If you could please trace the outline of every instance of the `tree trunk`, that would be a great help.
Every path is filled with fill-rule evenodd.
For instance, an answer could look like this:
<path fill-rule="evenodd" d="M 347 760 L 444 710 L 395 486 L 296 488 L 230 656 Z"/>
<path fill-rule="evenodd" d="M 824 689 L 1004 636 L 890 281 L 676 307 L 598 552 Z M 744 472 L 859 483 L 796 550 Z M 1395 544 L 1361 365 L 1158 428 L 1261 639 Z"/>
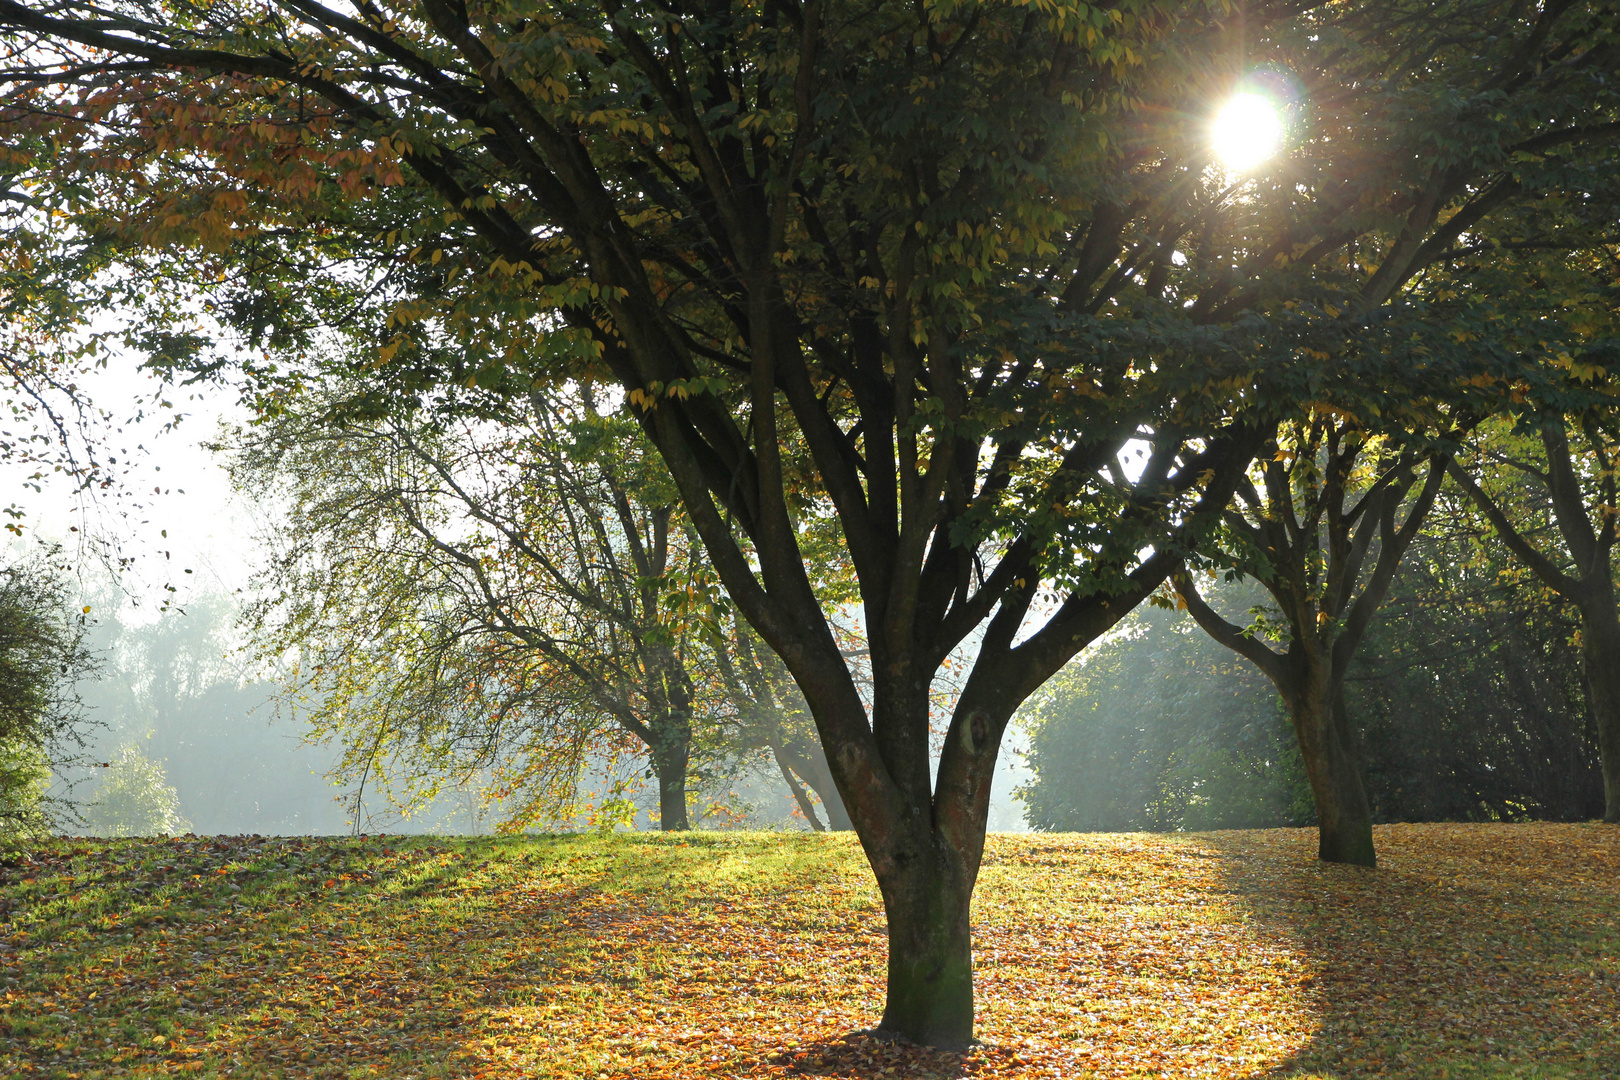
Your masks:
<path fill-rule="evenodd" d="M 659 786 L 661 831 L 684 831 L 690 829 L 687 805 L 687 776 L 690 754 L 691 733 L 689 725 L 679 718 L 666 718 L 665 722 L 653 729 L 655 745 L 650 748 L 654 770 Z"/>
<path fill-rule="evenodd" d="M 836 832 L 854 829 L 850 817 L 831 775 L 824 752 L 818 742 L 812 742 L 807 745 L 794 745 L 787 748 L 788 762 L 810 788 L 816 793 L 828 818 L 828 827 Z"/>
<path fill-rule="evenodd" d="M 1359 759 L 1343 701 L 1342 689 L 1332 690 L 1333 681 L 1321 664 L 1310 669 L 1295 692 L 1285 695 L 1317 811 L 1319 834 L 1319 860 L 1371 867 L 1376 865 L 1370 806 L 1362 780 Z"/>
<path fill-rule="evenodd" d="M 684 831 L 690 828 L 687 806 L 686 771 L 684 764 L 666 767 L 655 761 L 655 771 L 659 786 L 660 816 L 660 830 L 665 831 Z"/>
<path fill-rule="evenodd" d="M 1610 590 L 1601 590 L 1597 603 L 1582 605 L 1582 659 L 1588 694 L 1588 702 L 1597 732 L 1605 802 L 1604 821 L 1620 824 L 1620 622 Z"/>
<path fill-rule="evenodd" d="M 846 808 L 829 776 L 824 788 L 815 788 L 828 815 L 830 829 L 834 831 L 851 831 L 854 827 Z"/>
<path fill-rule="evenodd" d="M 879 1032 L 899 1036 L 922 1045 L 953 1049 L 966 1048 L 973 1040 L 974 1006 L 969 911 L 973 883 L 941 866 L 940 858 L 924 858 L 879 877 L 887 915 L 889 954 L 886 1002 Z"/>

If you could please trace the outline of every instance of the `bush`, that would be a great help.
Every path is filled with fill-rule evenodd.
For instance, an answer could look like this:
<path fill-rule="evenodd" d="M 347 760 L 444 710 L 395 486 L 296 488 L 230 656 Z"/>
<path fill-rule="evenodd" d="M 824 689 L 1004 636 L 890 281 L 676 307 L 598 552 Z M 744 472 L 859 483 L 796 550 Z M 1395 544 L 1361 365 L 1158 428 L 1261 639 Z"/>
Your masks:
<path fill-rule="evenodd" d="M 12 839 L 42 833 L 72 817 L 71 805 L 48 795 L 52 772 L 77 763 L 84 744 L 85 713 L 72 686 L 96 667 L 84 642 L 85 616 L 73 610 L 68 585 L 44 557 L 36 562 L 0 569 L 0 838 Z"/>
<path fill-rule="evenodd" d="M 114 758 L 96 796 L 84 812 L 84 824 L 91 834 L 106 836 L 143 836 L 174 835 L 190 830 L 190 824 L 180 813 L 180 800 L 176 789 L 168 783 L 163 766 L 147 757 L 134 745 L 126 745 Z"/>
<path fill-rule="evenodd" d="M 1315 819 L 1295 741 L 1272 685 L 1250 663 L 1218 645 L 1181 613 L 1143 606 L 1122 622 L 1118 630 L 1071 662 L 1024 711 L 1031 734 L 1028 756 L 1035 778 L 1017 791 L 1031 826 L 1038 831 L 1176 831 L 1308 824 Z"/>

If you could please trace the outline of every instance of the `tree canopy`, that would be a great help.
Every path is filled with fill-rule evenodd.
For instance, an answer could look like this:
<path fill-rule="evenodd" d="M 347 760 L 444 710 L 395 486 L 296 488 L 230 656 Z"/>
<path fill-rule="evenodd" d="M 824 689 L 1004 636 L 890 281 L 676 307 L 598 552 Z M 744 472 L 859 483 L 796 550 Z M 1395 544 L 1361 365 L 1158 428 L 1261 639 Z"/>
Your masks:
<path fill-rule="evenodd" d="M 313 733 L 343 741 L 342 776 L 408 810 L 431 801 L 445 782 L 473 783 L 499 805 L 499 826 L 515 831 L 592 812 L 578 798 L 586 773 L 641 756 L 658 791 L 658 821 L 665 830 L 689 828 L 689 804 L 703 817 L 749 759 L 765 753 L 808 805 L 790 770 L 806 780 L 841 822 L 841 807 L 781 666 L 727 610 L 702 551 L 662 470 L 631 419 L 599 413 L 589 393 L 509 401 L 496 419 L 436 423 L 412 410 L 334 426 L 327 419 L 330 395 L 286 399 L 275 417 L 235 432 L 226 444 L 236 485 L 257 498 L 286 501 L 289 513 L 269 529 L 268 593 L 253 614 L 260 648 L 269 656 L 297 656 L 290 689 Z"/>

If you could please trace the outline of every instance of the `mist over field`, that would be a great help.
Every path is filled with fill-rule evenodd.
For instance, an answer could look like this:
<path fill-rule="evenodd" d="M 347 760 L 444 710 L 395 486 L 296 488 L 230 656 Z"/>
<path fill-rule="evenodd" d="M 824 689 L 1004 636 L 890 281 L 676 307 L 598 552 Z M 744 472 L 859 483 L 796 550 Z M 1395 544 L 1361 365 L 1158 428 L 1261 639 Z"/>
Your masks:
<path fill-rule="evenodd" d="M 87 756 L 112 768 L 74 770 L 61 790 L 79 805 L 84 820 L 64 831 L 92 835 L 162 833 L 297 835 L 368 833 L 475 835 L 496 831 L 500 807 L 483 805 L 475 790 L 451 788 L 427 806 L 403 814 L 375 794 L 361 802 L 358 825 L 352 788 L 335 784 L 328 775 L 340 761 L 342 747 L 308 741 L 282 685 L 254 668 L 243 649 L 237 600 L 218 593 L 159 612 L 133 607 L 115 589 L 103 588 L 86 597 L 95 615 L 89 643 L 103 663 L 96 676 L 77 684 L 89 718 Z M 700 827 L 808 829 L 778 773 L 755 761 L 722 792 L 739 813 L 700 823 Z M 1028 832 L 1015 790 L 1029 775 L 1015 744 L 1004 751 L 992 797 L 991 831 Z M 634 760 L 613 765 L 600 759 L 582 786 L 584 795 L 607 786 L 613 777 L 636 771 Z M 631 796 L 638 812 L 625 828 L 655 828 L 656 791 L 644 786 Z M 588 829 L 587 814 L 571 825 Z"/>

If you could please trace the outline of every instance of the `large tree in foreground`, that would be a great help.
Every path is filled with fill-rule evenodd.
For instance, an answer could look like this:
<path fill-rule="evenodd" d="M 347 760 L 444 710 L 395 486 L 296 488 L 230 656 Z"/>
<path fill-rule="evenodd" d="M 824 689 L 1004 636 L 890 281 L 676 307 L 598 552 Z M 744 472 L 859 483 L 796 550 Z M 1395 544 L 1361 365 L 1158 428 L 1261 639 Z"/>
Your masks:
<path fill-rule="evenodd" d="M 7 122 L 54 140 L 31 184 L 87 235 L 121 237 L 161 303 L 192 298 L 151 342 L 164 361 L 205 369 L 203 313 L 240 330 L 263 387 L 321 356 L 334 336 L 370 341 L 369 394 L 441 408 L 446 385 L 512 394 L 560 377 L 611 377 L 659 451 L 729 596 L 800 686 L 887 907 L 890 958 L 882 1030 L 941 1046 L 972 1038 L 970 909 L 1001 732 L 1021 700 L 1164 581 L 1227 498 L 1282 403 L 1376 397 L 1387 412 L 1413 383 L 1453 386 L 1505 355 L 1451 348 L 1458 301 L 1407 319 L 1401 292 L 1483 221 L 1513 203 L 1608 181 L 1590 146 L 1614 125 L 1612 20 L 1602 4 L 1045 4 L 795 0 L 764 4 L 419 3 L 3 3 L 0 26 L 15 33 Z M 863 696 L 814 589 L 801 539 L 819 516 L 835 518 L 857 582 L 872 679 Z M 1209 119 L 1236 89 L 1275 101 L 1288 146 L 1248 172 L 1212 160 Z M 928 695 L 936 671 L 971 634 L 980 641 L 934 765 Z"/>

